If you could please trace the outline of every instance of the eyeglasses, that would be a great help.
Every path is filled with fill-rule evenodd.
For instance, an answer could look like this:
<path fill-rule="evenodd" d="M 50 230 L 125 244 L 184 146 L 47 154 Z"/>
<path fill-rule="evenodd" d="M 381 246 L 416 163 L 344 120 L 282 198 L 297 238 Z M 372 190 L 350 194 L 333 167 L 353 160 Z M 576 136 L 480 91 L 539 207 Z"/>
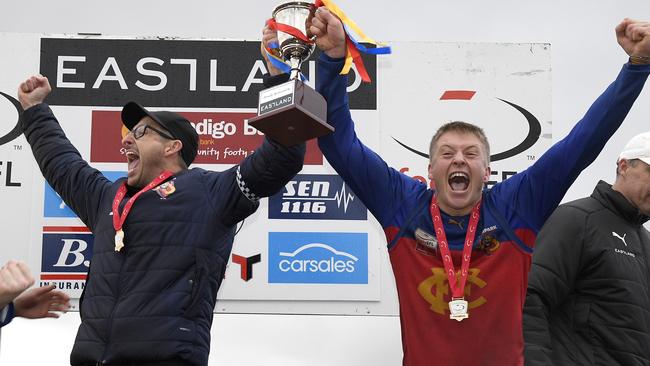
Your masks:
<path fill-rule="evenodd" d="M 163 137 L 172 140 L 176 140 L 176 139 L 167 133 L 161 130 L 149 125 L 145 124 L 143 124 L 131 130 L 129 133 L 133 135 L 134 139 L 139 139 L 146 133 L 146 129 L 148 128 L 154 131 Z"/>

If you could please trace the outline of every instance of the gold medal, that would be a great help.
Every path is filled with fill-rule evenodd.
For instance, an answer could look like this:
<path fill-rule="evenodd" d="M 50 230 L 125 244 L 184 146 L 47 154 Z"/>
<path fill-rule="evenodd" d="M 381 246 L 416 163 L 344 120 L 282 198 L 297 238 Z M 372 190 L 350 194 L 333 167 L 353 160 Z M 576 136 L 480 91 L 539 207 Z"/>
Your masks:
<path fill-rule="evenodd" d="M 123 243 L 124 237 L 124 231 L 121 229 L 117 231 L 115 235 L 115 251 L 118 252 L 124 247 L 124 241 Z"/>

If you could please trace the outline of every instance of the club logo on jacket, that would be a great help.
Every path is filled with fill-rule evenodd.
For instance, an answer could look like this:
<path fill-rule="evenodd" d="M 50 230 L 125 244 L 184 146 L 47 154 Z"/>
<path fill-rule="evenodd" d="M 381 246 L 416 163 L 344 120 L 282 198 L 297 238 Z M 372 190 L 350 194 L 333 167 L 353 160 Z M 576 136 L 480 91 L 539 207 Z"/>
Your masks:
<path fill-rule="evenodd" d="M 443 315 L 449 312 L 448 303 L 451 299 L 450 291 L 447 277 L 444 268 L 435 267 L 431 269 L 432 275 L 420 283 L 417 288 L 419 294 L 430 306 L 430 310 L 436 313 Z M 480 269 L 476 268 L 470 268 L 464 293 L 465 299 L 469 301 L 469 309 L 474 309 L 488 302 L 482 295 L 471 300 L 471 290 L 473 285 L 483 289 L 488 283 L 479 277 Z M 457 281 L 460 277 L 460 271 L 456 271 Z"/>
<path fill-rule="evenodd" d="M 417 228 L 414 233 L 416 241 L 416 250 L 421 253 L 426 255 L 433 256 L 437 256 L 438 242 L 434 235 L 427 232 L 419 228 Z"/>
<path fill-rule="evenodd" d="M 165 182 L 153 189 L 161 198 L 161 199 L 165 199 L 176 191 L 174 180 L 170 180 L 172 181 Z"/>

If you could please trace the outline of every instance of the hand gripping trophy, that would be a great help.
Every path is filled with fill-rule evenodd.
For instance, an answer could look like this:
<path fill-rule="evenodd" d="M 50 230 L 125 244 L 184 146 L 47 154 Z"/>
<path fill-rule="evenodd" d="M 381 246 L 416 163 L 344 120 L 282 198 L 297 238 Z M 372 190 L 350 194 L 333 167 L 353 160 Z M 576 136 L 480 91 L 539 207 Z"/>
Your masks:
<path fill-rule="evenodd" d="M 261 91 L 259 95 L 258 116 L 248 120 L 251 125 L 285 146 L 290 146 L 331 132 L 335 129 L 326 122 L 327 112 L 326 100 L 318 93 L 304 83 L 301 79 L 300 67 L 303 62 L 308 59 L 314 49 L 314 41 L 306 37 L 308 25 L 315 12 L 316 7 L 312 3 L 297 1 L 283 3 L 275 8 L 272 14 L 278 30 L 278 39 L 281 58 L 290 65 L 291 70 L 288 82 Z"/>

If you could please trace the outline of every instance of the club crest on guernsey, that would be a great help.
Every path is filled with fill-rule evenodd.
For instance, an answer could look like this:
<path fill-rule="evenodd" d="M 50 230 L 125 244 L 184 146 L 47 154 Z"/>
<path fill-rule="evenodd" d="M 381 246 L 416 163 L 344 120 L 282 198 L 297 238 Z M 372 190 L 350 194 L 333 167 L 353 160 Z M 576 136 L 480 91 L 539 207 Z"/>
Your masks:
<path fill-rule="evenodd" d="M 174 183 L 174 179 L 173 181 L 166 182 L 153 189 L 162 199 L 166 199 L 169 195 L 173 194 L 176 190 Z"/>
<path fill-rule="evenodd" d="M 423 254 L 433 256 L 437 256 L 438 246 L 438 242 L 435 236 L 419 228 L 417 228 L 414 233 L 416 241 L 416 250 Z"/>

